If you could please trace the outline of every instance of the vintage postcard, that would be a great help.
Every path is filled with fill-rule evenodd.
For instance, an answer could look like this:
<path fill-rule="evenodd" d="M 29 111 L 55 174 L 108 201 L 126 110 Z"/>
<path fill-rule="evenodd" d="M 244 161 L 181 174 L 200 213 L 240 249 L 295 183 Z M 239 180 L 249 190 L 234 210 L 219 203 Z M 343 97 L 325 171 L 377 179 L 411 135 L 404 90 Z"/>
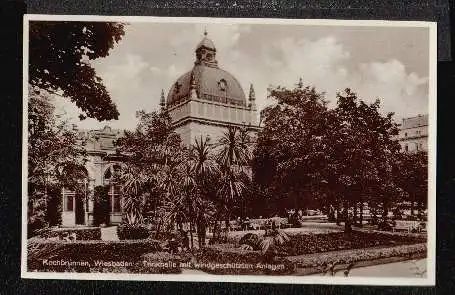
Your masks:
<path fill-rule="evenodd" d="M 23 119 L 22 274 L 23 278 L 127 280 L 222 281 L 242 282 L 395 285 L 435 285 L 435 242 L 436 66 L 436 24 L 427 22 L 195 18 L 25 15 L 24 26 L 24 108 Z"/>

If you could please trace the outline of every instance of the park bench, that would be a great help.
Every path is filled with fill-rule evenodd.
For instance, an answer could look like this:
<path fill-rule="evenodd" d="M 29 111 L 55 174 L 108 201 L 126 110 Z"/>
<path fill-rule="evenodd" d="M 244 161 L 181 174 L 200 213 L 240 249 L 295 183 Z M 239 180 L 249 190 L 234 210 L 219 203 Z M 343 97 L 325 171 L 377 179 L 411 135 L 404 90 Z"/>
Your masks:
<path fill-rule="evenodd" d="M 413 230 L 417 230 L 419 232 L 423 229 L 421 228 L 425 228 L 425 226 L 422 226 L 422 222 L 418 221 L 409 221 L 397 220 L 396 222 L 395 220 L 395 225 L 392 229 L 392 231 L 406 231 L 409 233 L 413 231 Z M 424 225 L 426 224 L 424 223 L 423 223 Z"/>

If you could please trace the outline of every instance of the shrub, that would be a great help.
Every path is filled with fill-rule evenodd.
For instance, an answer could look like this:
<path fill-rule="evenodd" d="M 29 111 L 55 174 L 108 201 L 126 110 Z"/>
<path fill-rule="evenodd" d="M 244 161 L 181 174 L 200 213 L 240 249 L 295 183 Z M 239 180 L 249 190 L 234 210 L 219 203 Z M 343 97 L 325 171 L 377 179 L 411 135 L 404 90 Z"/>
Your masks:
<path fill-rule="evenodd" d="M 122 224 L 117 227 L 117 233 L 120 240 L 130 240 L 147 239 L 150 235 L 151 233 L 149 229 L 143 225 L 132 225 L 125 223 L 126 224 Z"/>
<path fill-rule="evenodd" d="M 39 270 L 40 271 L 64 271 L 87 272 L 102 271 L 105 266 L 99 266 L 95 265 L 95 261 L 108 262 L 121 262 L 136 263 L 141 260 L 141 255 L 147 253 L 160 251 L 161 247 L 157 241 L 149 240 L 102 241 L 83 241 L 85 240 L 71 242 L 60 240 L 48 240 L 36 238 L 30 238 L 27 244 L 27 266 L 29 271 Z M 45 261 L 62 261 L 69 262 L 73 261 L 82 262 L 88 262 L 84 265 L 71 266 L 65 265 L 46 265 Z M 109 269 L 119 269 L 115 265 Z"/>
<path fill-rule="evenodd" d="M 69 236 L 75 235 L 75 240 L 101 240 L 101 230 L 97 226 L 92 228 L 50 228 L 40 233 L 39 237 L 47 239 L 52 238 L 57 238 L 61 240 Z"/>

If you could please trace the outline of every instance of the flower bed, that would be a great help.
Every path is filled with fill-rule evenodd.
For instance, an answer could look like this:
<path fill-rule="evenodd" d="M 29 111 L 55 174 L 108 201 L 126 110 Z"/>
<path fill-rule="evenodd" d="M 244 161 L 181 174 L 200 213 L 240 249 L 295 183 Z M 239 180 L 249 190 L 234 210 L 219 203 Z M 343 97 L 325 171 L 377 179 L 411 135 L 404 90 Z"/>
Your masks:
<path fill-rule="evenodd" d="M 28 239 L 27 250 L 27 264 L 29 271 L 37 270 L 42 271 L 61 271 L 88 272 L 93 272 L 102 271 L 106 268 L 114 271 L 121 269 L 122 265 L 130 266 L 140 262 L 141 255 L 145 253 L 155 252 L 160 250 L 160 246 L 157 241 L 149 240 L 100 241 L 72 241 L 50 240 L 35 238 Z"/>
<path fill-rule="evenodd" d="M 46 239 L 57 239 L 61 240 L 65 238 L 69 238 L 77 240 L 101 240 L 101 229 L 98 227 L 88 227 L 86 228 L 50 228 L 41 232 L 38 237 Z"/>
<path fill-rule="evenodd" d="M 350 234 L 341 232 L 337 233 L 318 234 L 306 235 L 308 234 L 290 235 L 291 238 L 288 244 L 278 247 L 278 252 L 284 256 L 291 256 L 341 250 L 348 249 L 361 249 L 382 246 L 389 246 L 406 245 L 426 242 L 425 237 L 417 236 L 394 235 L 378 232 L 367 232 L 354 231 Z"/>

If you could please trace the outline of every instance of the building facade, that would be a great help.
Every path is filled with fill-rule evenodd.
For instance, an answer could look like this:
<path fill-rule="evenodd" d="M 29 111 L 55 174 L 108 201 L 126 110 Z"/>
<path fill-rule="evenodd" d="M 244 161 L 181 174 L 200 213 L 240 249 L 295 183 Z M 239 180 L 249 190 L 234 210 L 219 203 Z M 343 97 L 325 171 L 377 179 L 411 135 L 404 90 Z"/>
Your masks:
<path fill-rule="evenodd" d="M 195 52 L 196 59 L 192 69 L 178 78 L 176 82 L 172 85 L 166 99 L 162 90 L 160 104 L 169 114 L 176 132 L 181 136 L 182 143 L 188 146 L 192 144 L 196 138 L 209 137 L 211 141 L 216 141 L 231 126 L 247 128 L 254 136 L 259 129 L 257 121 L 257 110 L 255 102 L 255 94 L 252 84 L 249 90 L 248 100 L 238 80 L 232 75 L 219 67 L 216 58 L 216 48 L 205 32 L 202 40 L 197 46 Z M 85 166 L 86 174 L 83 196 L 76 196 L 75 192 L 63 188 L 62 197 L 62 226 L 93 225 L 95 213 L 94 191 L 97 186 L 108 186 L 108 217 L 105 223 L 116 224 L 122 221 L 122 201 L 119 187 L 112 182 L 113 176 L 122 166 L 123 156 L 116 152 L 115 141 L 124 133 L 107 126 L 100 130 L 83 130 L 79 131 L 80 144 L 84 147 L 87 153 Z"/>
<path fill-rule="evenodd" d="M 108 189 L 108 217 L 110 223 L 120 223 L 122 215 L 121 210 L 122 204 L 120 196 L 120 189 L 118 186 L 111 184 L 113 176 L 122 166 L 123 157 L 115 151 L 115 141 L 124 133 L 119 130 L 111 129 L 108 125 L 100 130 L 79 130 L 78 133 L 79 144 L 83 146 L 86 152 L 85 175 L 83 196 L 77 196 L 75 192 L 64 188 L 62 192 L 62 226 L 89 225 L 93 225 L 94 221 L 94 191 L 96 186 L 106 186 Z"/>
<path fill-rule="evenodd" d="M 428 151 L 428 114 L 424 115 L 419 115 L 414 117 L 404 118 L 401 123 L 399 127 L 399 140 L 402 150 L 407 152 Z"/>

